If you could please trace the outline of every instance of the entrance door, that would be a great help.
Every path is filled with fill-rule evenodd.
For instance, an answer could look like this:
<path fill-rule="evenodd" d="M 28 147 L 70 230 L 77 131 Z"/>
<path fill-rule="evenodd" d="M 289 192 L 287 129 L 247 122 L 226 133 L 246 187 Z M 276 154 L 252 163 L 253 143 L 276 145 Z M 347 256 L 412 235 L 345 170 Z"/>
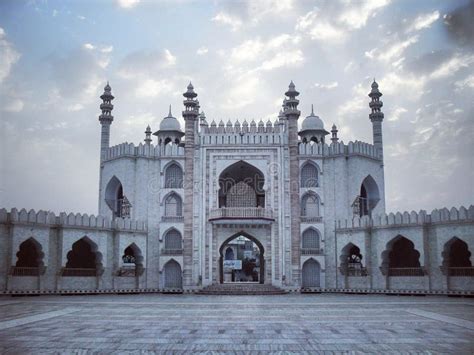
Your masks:
<path fill-rule="evenodd" d="M 220 268 L 220 283 L 241 282 L 253 282 L 264 283 L 264 272 L 265 268 L 264 261 L 264 249 L 260 242 L 255 238 L 245 233 L 238 233 L 225 241 L 221 246 L 219 250 L 220 254 L 219 262 Z"/>
<path fill-rule="evenodd" d="M 320 266 L 318 262 L 313 259 L 309 259 L 303 264 L 302 273 L 302 288 L 316 287 L 320 287 Z"/>

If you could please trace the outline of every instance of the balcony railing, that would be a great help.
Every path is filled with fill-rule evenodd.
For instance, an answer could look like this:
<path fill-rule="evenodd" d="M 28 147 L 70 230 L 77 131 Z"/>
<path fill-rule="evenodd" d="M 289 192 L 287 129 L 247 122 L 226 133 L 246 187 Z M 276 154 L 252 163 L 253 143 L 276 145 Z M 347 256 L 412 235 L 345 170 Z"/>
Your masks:
<path fill-rule="evenodd" d="M 85 277 L 96 276 L 98 275 L 98 270 L 94 268 L 63 268 L 61 271 L 61 276 Z"/>
<path fill-rule="evenodd" d="M 301 222 L 306 223 L 321 223 L 323 220 L 322 216 L 311 217 L 309 216 L 301 216 Z"/>
<path fill-rule="evenodd" d="M 14 266 L 11 268 L 11 272 L 10 272 L 12 276 L 39 276 L 41 273 L 41 269 L 38 267 L 18 267 Z"/>
<path fill-rule="evenodd" d="M 322 255 L 323 253 L 323 249 L 319 248 L 302 248 L 301 251 L 301 255 Z"/>
<path fill-rule="evenodd" d="M 177 222 L 179 223 L 184 221 L 184 216 L 162 216 L 162 222 Z"/>
<path fill-rule="evenodd" d="M 424 276 L 425 274 L 423 268 L 419 267 L 415 268 L 388 268 L 388 276 Z"/>
<path fill-rule="evenodd" d="M 272 209 L 260 207 L 224 207 L 210 210 L 210 215 L 209 220 L 228 219 L 258 219 L 273 220 L 273 213 Z"/>
<path fill-rule="evenodd" d="M 161 253 L 161 255 L 181 255 L 183 254 L 183 250 L 182 248 L 178 249 L 162 248 Z"/>
<path fill-rule="evenodd" d="M 449 276 L 474 276 L 474 267 L 448 267 L 448 272 Z"/>

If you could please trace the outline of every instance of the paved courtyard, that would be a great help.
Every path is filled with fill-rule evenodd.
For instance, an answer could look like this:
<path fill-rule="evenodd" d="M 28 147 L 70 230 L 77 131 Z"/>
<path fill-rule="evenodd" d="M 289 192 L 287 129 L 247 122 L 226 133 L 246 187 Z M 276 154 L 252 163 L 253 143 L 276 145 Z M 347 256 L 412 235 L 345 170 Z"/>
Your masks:
<path fill-rule="evenodd" d="M 0 297 L 0 354 L 89 353 L 138 353 L 165 352 L 170 354 L 207 352 L 224 353 L 268 353 L 272 352 L 311 353 L 326 351 L 333 353 L 355 352 L 426 353 L 474 353 L 474 300 L 467 298 L 337 295 L 229 296 L 157 295 L 103 295 L 79 296 Z"/>

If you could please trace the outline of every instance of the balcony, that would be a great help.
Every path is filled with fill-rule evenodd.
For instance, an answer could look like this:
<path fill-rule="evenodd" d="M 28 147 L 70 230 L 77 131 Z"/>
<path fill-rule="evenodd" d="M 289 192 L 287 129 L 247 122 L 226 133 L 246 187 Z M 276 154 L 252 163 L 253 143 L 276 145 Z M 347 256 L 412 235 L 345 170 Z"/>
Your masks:
<path fill-rule="evenodd" d="M 184 220 L 184 216 L 162 216 L 161 222 L 165 222 L 182 223 Z"/>
<path fill-rule="evenodd" d="M 11 276 L 38 276 L 43 274 L 45 269 L 43 266 L 42 268 L 38 267 L 22 267 L 12 266 L 10 272 Z"/>
<path fill-rule="evenodd" d="M 61 276 L 78 277 L 92 277 L 99 276 L 100 274 L 99 270 L 94 268 L 62 268 L 61 272 Z"/>
<path fill-rule="evenodd" d="M 315 216 L 311 217 L 307 216 L 301 216 L 301 222 L 304 223 L 322 223 L 323 219 L 322 216 Z"/>
<path fill-rule="evenodd" d="M 388 276 L 409 276 L 407 277 L 424 276 L 425 274 L 423 268 L 419 267 L 409 268 L 411 267 L 406 267 L 404 268 L 388 268 Z"/>
<path fill-rule="evenodd" d="M 234 222 L 237 220 L 244 220 L 246 221 L 251 220 L 260 221 L 266 223 L 274 221 L 272 209 L 259 207 L 231 207 L 225 208 L 217 208 L 210 211 L 209 221 L 227 221 L 231 220 Z"/>
<path fill-rule="evenodd" d="M 301 255 L 323 255 L 323 249 L 317 248 L 302 248 L 301 251 Z"/>
<path fill-rule="evenodd" d="M 183 252 L 182 248 L 178 249 L 162 248 L 161 253 L 161 255 L 182 255 L 183 253 Z"/>

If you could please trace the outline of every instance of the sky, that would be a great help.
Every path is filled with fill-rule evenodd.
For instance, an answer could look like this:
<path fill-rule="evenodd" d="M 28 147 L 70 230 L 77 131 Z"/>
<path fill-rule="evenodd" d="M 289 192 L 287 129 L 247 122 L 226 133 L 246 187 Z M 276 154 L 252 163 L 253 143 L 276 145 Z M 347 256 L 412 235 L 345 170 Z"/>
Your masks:
<path fill-rule="evenodd" d="M 108 79 L 115 97 L 110 144 L 142 142 L 148 123 L 154 132 L 172 104 L 173 115 L 181 119 L 182 95 L 191 80 L 208 121 L 276 119 L 289 81 L 293 80 L 300 95 L 301 120 L 310 113 L 312 103 L 328 129 L 336 123 L 341 141 L 361 140 L 372 143 L 372 128 L 369 120 L 368 93 L 375 77 L 383 96 L 385 119 L 383 123 L 386 203 L 387 211 L 421 210 L 473 204 L 474 197 L 474 1 L 396 1 L 392 0 L 334 1 L 261 0 L 257 1 L 151 1 L 129 0 L 40 1 L 0 0 L 0 207 L 90 213 L 97 213 L 100 145 L 99 98 Z"/>

